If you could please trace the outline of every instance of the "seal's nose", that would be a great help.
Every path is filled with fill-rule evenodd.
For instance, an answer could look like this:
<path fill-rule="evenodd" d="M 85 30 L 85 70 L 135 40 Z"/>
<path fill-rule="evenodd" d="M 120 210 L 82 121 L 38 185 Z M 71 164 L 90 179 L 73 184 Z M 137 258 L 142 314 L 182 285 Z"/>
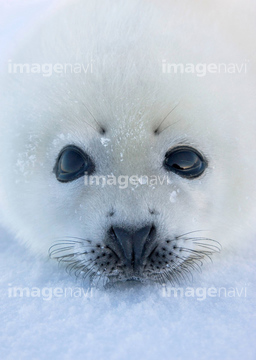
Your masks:
<path fill-rule="evenodd" d="M 154 228 L 151 224 L 150 226 L 145 226 L 139 229 L 134 229 L 119 227 L 112 227 L 111 230 L 114 235 L 116 240 L 120 246 L 122 250 L 124 256 L 127 262 L 135 268 L 136 266 L 140 264 L 144 254 L 145 254 L 148 245 L 150 241 L 150 234 L 153 232 Z"/>

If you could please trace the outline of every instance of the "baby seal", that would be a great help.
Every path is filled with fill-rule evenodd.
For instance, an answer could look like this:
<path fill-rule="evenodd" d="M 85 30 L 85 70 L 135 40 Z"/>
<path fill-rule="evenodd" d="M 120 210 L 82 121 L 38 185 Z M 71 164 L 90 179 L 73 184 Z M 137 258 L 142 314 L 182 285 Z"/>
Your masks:
<path fill-rule="evenodd" d="M 199 268 L 204 260 L 222 248 L 224 252 L 242 245 L 250 234 L 255 204 L 256 149 L 255 144 L 255 71 L 245 59 L 252 56 L 250 45 L 230 35 L 232 27 L 232 14 L 226 13 L 225 21 L 211 10 L 210 1 L 205 7 L 186 1 L 169 1 L 168 5 L 161 6 L 149 1 L 98 0 L 70 1 L 48 16 L 8 62 L 8 73 L 2 79 L 0 126 L 0 192 L 2 221 L 36 254 L 48 255 L 66 265 L 78 277 L 105 284 L 136 279 L 141 282 L 173 283 L 189 277 L 190 273 Z"/>

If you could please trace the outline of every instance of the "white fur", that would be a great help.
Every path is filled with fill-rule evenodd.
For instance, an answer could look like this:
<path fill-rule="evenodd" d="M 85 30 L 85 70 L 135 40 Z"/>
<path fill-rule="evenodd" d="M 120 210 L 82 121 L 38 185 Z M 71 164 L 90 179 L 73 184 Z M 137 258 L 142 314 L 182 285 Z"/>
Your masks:
<path fill-rule="evenodd" d="M 102 1 L 74 1 L 68 8 L 63 7 L 44 23 L 11 61 L 19 63 L 89 63 L 93 58 L 93 73 L 45 77 L 40 74 L 8 74 L 2 82 L 5 93 L 1 99 L 0 132 L 0 191 L 3 222 L 36 252 L 47 256 L 47 251 L 57 237 L 76 236 L 90 239 L 94 242 L 102 241 L 108 228 L 113 224 L 139 224 L 153 220 L 147 208 L 155 209 L 159 214 L 154 219 L 160 240 L 172 235 L 205 229 L 204 235 L 219 241 L 224 249 L 229 249 L 235 244 L 244 244 L 244 238 L 253 231 L 251 227 L 255 202 L 256 153 L 255 148 L 255 73 L 249 62 L 247 74 L 208 74 L 204 77 L 198 77 L 194 74 L 163 74 L 162 61 L 181 63 L 241 63 L 252 56 L 250 46 L 227 36 L 234 26 L 230 19 L 224 28 L 222 18 L 202 6 L 194 6 L 192 1 L 169 1 L 167 8 L 144 2 L 114 0 Z M 57 181 L 53 169 L 60 150 L 68 144 L 75 144 L 86 151 L 95 162 L 97 175 L 168 175 L 171 184 L 152 188 L 141 186 L 121 190 L 117 187 L 85 187 L 82 178 L 70 183 L 64 184 Z M 209 167 L 200 179 L 187 180 L 164 170 L 162 164 L 167 149 L 180 143 L 194 146 L 208 158 Z M 153 132 L 172 108 L 179 104 L 159 129 L 172 125 L 156 136 Z M 93 117 L 107 130 L 102 136 L 91 127 L 98 129 Z M 115 209 L 115 217 L 106 217 L 111 208 Z"/>

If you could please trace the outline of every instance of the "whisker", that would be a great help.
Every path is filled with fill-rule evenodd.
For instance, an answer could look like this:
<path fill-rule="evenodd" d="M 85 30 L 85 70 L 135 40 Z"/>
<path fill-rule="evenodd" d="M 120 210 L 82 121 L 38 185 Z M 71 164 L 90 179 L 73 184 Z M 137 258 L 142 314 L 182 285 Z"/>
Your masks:
<path fill-rule="evenodd" d="M 171 113 L 176 109 L 179 104 L 179 103 L 175 105 L 164 118 L 157 127 L 154 132 L 155 134 L 159 134 L 165 130 L 166 128 L 161 131 L 159 131 L 159 130 L 161 126 Z M 170 126 L 175 124 L 176 123 L 170 125 Z"/>
<path fill-rule="evenodd" d="M 213 252 L 220 252 L 221 249 L 219 249 L 221 248 L 215 245 L 210 245 L 202 243 L 195 241 L 194 240 L 194 244 L 199 245 L 200 247 L 208 249 Z"/>
<path fill-rule="evenodd" d="M 198 232 L 204 232 L 209 230 L 204 230 L 200 229 L 202 230 L 195 230 L 182 234 L 178 236 L 176 236 L 176 239 L 178 239 L 187 235 Z"/>
<path fill-rule="evenodd" d="M 86 109 L 92 117 L 95 122 L 98 126 L 102 135 L 103 134 L 105 133 L 105 129 L 101 126 L 92 113 L 84 103 L 82 101 L 82 104 Z M 87 124 L 91 126 L 94 130 L 98 132 L 98 130 L 93 127 L 93 126 L 89 124 L 84 120 Z"/>
<path fill-rule="evenodd" d="M 210 256 L 213 253 L 211 252 L 202 252 L 194 251 L 190 249 L 184 249 L 185 252 L 196 254 L 195 253 L 197 254 L 192 257 L 195 261 L 196 260 L 200 261 L 202 267 L 203 263 L 201 259 L 203 259 L 203 257 L 207 257 L 212 263 L 212 260 Z"/>

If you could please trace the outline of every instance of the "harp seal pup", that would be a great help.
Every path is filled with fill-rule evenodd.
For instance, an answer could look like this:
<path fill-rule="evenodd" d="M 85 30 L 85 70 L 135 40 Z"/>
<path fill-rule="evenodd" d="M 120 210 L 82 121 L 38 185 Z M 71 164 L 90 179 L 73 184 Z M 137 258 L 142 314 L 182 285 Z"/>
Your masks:
<path fill-rule="evenodd" d="M 255 212 L 255 177 L 256 173 L 255 150 L 255 67 L 245 59 L 252 59 L 253 53 L 250 34 L 253 25 L 245 22 L 235 2 L 216 3 L 217 11 L 212 10 L 210 2 L 194 5 L 189 1 L 172 1 L 157 5 L 153 2 L 112 0 L 102 1 L 71 1 L 47 17 L 7 64 L 11 70 L 2 80 L 0 127 L 0 188 L 2 221 L 35 253 L 54 258 L 64 263 L 78 276 L 105 284 L 129 280 L 165 282 L 188 278 L 190 273 L 200 266 L 204 258 L 208 258 L 222 247 L 223 254 L 246 246 L 247 239 L 253 231 L 252 222 Z M 233 31 L 240 28 L 248 31 L 248 37 L 236 36 Z M 14 71 L 15 64 L 28 64 L 30 70 Z M 223 9 L 225 15 L 218 15 L 218 7 Z M 174 71 L 173 64 L 181 64 Z M 219 69 L 219 64 L 226 64 L 224 68 Z M 237 21 L 232 23 L 235 13 Z"/>

